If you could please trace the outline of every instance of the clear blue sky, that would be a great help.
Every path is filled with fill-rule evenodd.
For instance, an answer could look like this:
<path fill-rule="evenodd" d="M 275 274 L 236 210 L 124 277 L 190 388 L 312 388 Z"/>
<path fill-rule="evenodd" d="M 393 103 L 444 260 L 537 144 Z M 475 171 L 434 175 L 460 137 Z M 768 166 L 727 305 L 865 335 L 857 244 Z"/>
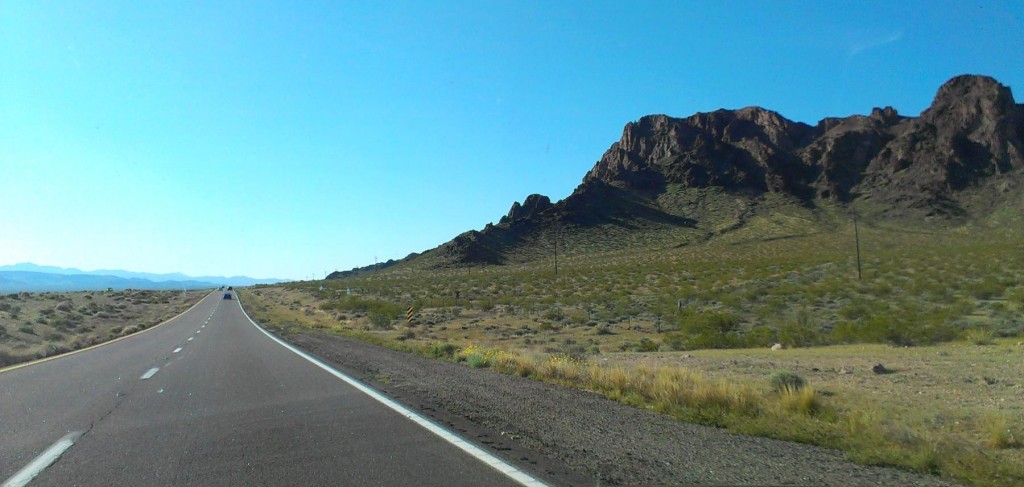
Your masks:
<path fill-rule="evenodd" d="M 427 250 L 463 232 L 498 220 L 513 202 L 535 192 L 564 199 L 629 121 L 654 112 L 684 117 L 698 111 L 759 105 L 811 124 L 824 117 L 867 113 L 875 106 L 890 105 L 913 116 L 928 106 L 939 84 L 960 73 L 989 74 L 1024 96 L 1024 2 L 782 2 L 568 2 L 258 2 L 244 1 L 70 2 L 5 0 L 0 11 L 0 265 L 26 261 L 49 265 L 260 277 L 303 278 Z"/>

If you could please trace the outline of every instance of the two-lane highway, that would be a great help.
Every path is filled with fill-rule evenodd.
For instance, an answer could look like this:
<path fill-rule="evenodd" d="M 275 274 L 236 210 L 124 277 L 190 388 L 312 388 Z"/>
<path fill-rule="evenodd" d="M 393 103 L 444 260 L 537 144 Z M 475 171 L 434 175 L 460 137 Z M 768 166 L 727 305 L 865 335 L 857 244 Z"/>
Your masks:
<path fill-rule="evenodd" d="M 538 482 L 531 476 L 425 420 L 356 383 L 271 337 L 249 320 L 236 300 L 223 300 L 223 293 L 213 293 L 181 316 L 145 333 L 77 354 L 0 373 L 0 479 L 14 485 L 112 485 L 509 485 Z"/>

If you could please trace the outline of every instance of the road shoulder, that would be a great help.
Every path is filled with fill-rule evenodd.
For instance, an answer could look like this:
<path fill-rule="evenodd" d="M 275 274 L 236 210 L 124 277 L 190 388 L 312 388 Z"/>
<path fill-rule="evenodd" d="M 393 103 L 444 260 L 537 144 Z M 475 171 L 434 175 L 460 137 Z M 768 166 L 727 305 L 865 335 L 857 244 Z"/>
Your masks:
<path fill-rule="evenodd" d="M 564 485 L 609 484 L 633 485 L 642 484 L 710 484 L 923 485 L 955 485 L 948 480 L 895 469 L 857 465 L 847 460 L 841 452 L 803 444 L 732 434 L 720 429 L 678 422 L 669 417 L 611 401 L 596 394 L 387 349 L 345 337 L 313 332 L 285 334 L 285 339 L 503 457 Z"/>

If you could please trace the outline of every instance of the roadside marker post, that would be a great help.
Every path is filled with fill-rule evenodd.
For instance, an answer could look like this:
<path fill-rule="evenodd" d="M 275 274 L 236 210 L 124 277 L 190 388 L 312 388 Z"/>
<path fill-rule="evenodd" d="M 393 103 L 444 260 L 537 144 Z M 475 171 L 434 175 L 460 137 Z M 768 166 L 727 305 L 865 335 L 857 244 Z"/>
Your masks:
<path fill-rule="evenodd" d="M 411 306 L 407 308 L 406 313 L 406 320 L 407 324 L 411 324 L 413 321 L 415 317 L 415 307 Z"/>

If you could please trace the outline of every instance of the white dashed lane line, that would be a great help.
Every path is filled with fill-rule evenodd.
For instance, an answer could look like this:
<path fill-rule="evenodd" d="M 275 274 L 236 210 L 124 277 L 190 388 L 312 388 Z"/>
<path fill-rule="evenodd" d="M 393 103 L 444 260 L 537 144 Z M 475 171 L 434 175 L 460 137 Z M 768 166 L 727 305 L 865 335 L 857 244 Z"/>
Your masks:
<path fill-rule="evenodd" d="M 3 482 L 0 487 L 23 487 L 28 484 L 48 467 L 58 460 L 62 454 L 74 445 L 75 441 L 80 438 L 83 432 L 70 432 L 41 453 L 27 465 Z M 147 380 L 153 377 L 161 368 L 153 367 L 145 372 L 139 380 Z M 178 347 L 171 353 L 178 353 L 182 351 L 182 347 Z M 206 321 L 208 324 L 213 315 L 212 312 Z M 165 389 L 159 389 L 157 393 L 163 393 Z M 192 341 L 195 337 L 189 337 L 187 341 Z"/>
<path fill-rule="evenodd" d="M 52 464 L 67 450 L 72 446 L 77 439 L 81 436 L 82 432 L 72 432 L 63 437 L 40 454 L 34 460 L 5 481 L 1 487 L 22 487 L 26 485 L 46 468 Z"/>
<path fill-rule="evenodd" d="M 195 337 L 190 337 L 189 336 L 188 341 L 192 341 L 194 338 Z"/>

